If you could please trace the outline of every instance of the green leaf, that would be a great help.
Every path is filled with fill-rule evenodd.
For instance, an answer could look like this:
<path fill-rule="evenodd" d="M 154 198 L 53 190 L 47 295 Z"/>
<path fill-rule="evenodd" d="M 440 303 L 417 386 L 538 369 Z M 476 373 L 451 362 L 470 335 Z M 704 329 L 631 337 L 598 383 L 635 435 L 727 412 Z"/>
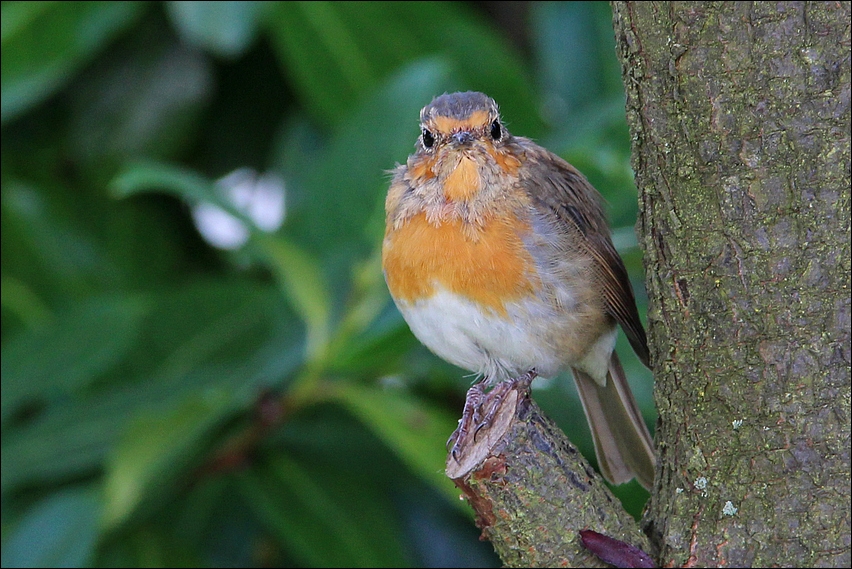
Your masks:
<path fill-rule="evenodd" d="M 274 237 L 258 234 L 255 239 L 295 311 L 301 316 L 307 327 L 307 354 L 311 357 L 319 354 L 328 344 L 331 309 L 330 294 L 319 263 L 304 251 L 295 245 L 280 237 Z"/>
<path fill-rule="evenodd" d="M 190 170 L 154 162 L 139 162 L 129 166 L 113 180 L 111 186 L 116 197 L 125 197 L 141 192 L 157 189 L 171 193 L 190 203 L 210 202 L 243 222 L 251 231 L 259 254 L 279 279 L 281 286 L 297 313 L 302 317 L 308 328 L 308 352 L 314 354 L 328 342 L 331 306 L 330 296 L 319 264 L 300 248 L 282 238 L 267 235 L 257 229 L 253 222 L 242 212 L 238 210 L 217 191 L 215 185 Z"/>
<path fill-rule="evenodd" d="M 75 73 L 113 38 L 127 27 L 141 14 L 144 4 L 135 2 L 3 2 L 0 14 L 2 21 L 2 67 L 0 83 L 2 94 L 1 116 L 4 123 L 45 99 L 73 77 Z"/>
<path fill-rule="evenodd" d="M 370 225 L 376 211 L 383 208 L 388 182 L 386 171 L 394 166 L 395 162 L 404 161 L 418 134 L 419 109 L 429 102 L 437 90 L 446 90 L 451 85 L 449 68 L 442 60 L 418 61 L 395 75 L 381 88 L 367 98 L 344 124 L 327 149 L 304 174 L 304 183 L 288 188 L 288 215 L 284 229 L 288 236 L 315 254 L 340 258 L 347 263 L 369 254 L 380 241 L 383 228 L 383 215 L 381 227 Z"/>
<path fill-rule="evenodd" d="M 270 36 L 285 73 L 290 75 L 292 87 L 297 90 L 306 107 L 318 118 L 327 123 L 333 124 L 343 119 L 346 113 L 381 77 L 389 62 L 370 58 L 363 48 L 375 38 L 369 29 L 359 29 L 352 20 L 345 17 L 343 3 L 319 2 L 283 2 L 276 5 L 275 13 L 269 20 Z M 359 2 L 358 9 L 376 12 L 376 4 Z M 385 33 L 395 34 L 399 28 L 387 27 Z M 395 9 L 388 3 L 384 9 L 386 13 Z"/>
<path fill-rule="evenodd" d="M 4 309 L 15 315 L 28 329 L 34 329 L 49 322 L 52 316 L 50 310 L 43 301 L 27 284 L 16 278 L 4 276 L 0 280 L 0 303 Z"/>
<path fill-rule="evenodd" d="M 339 383 L 331 390 L 330 397 L 347 409 L 389 446 L 414 473 L 442 491 L 453 501 L 458 497 L 458 491 L 444 473 L 446 456 L 445 442 L 458 424 L 447 411 L 432 407 L 397 390 L 368 387 L 352 383 Z"/>
<path fill-rule="evenodd" d="M 3 178 L 2 206 L 3 277 L 13 276 L 25 283 L 50 306 L 59 299 L 74 301 L 82 296 L 100 292 L 107 288 L 114 288 L 117 270 L 113 259 L 109 254 L 108 247 L 125 244 L 116 240 L 99 239 L 105 217 L 104 200 L 95 199 L 83 189 L 62 184 L 36 183 L 14 177 Z"/>
<path fill-rule="evenodd" d="M 289 347 L 277 338 L 257 346 L 257 355 L 227 366 L 206 364 L 204 368 L 183 373 L 166 381 L 151 381 L 84 398 L 75 399 L 52 406 L 36 418 L 22 426 L 6 429 L 3 434 L 1 484 L 3 495 L 24 485 L 51 484 L 94 472 L 101 466 L 118 441 L 124 428 L 139 412 L 156 412 L 172 408 L 186 398 L 202 397 L 209 390 L 226 390 L 233 401 L 234 409 L 246 409 L 262 388 L 280 382 L 280 377 L 300 363 L 303 350 L 300 343 Z"/>
<path fill-rule="evenodd" d="M 239 209 L 218 190 L 216 183 L 207 179 L 190 169 L 149 160 L 142 160 L 128 164 L 109 184 L 114 197 L 123 198 L 146 192 L 158 191 L 170 194 L 181 199 L 191 205 L 202 203 L 210 203 L 237 219 L 249 232 L 255 234 L 260 233 L 252 219 Z"/>
<path fill-rule="evenodd" d="M 101 179 L 113 171 L 104 166 L 142 157 L 164 160 L 183 155 L 197 144 L 198 131 L 215 90 L 215 71 L 209 57 L 202 52 L 181 43 L 165 30 L 158 29 L 149 17 L 112 46 L 108 54 L 95 60 L 68 92 L 68 115 L 62 123 L 67 126 L 67 136 L 63 141 L 64 154 Z"/>
<path fill-rule="evenodd" d="M 433 33 L 441 37 L 441 53 L 452 65 L 461 81 L 454 90 L 474 90 L 484 92 L 498 103 L 502 115 L 512 134 L 536 138 L 540 136 L 544 126 L 540 115 L 538 94 L 532 89 L 533 83 L 524 63 L 508 46 L 507 40 L 473 19 L 461 19 L 447 18 Z M 436 90 L 433 94 L 438 95 L 444 92 Z"/>
<path fill-rule="evenodd" d="M 178 478 L 199 456 L 202 446 L 202 442 L 233 408 L 233 397 L 223 390 L 210 389 L 197 393 L 192 393 L 173 408 L 161 411 L 143 412 L 136 416 L 122 434 L 121 438 L 106 464 L 104 519 L 107 527 L 114 527 L 125 521 L 145 503 L 158 503 L 175 490 L 173 486 Z"/>
<path fill-rule="evenodd" d="M 1 455 L 0 486 L 4 497 L 24 485 L 49 484 L 92 473 L 100 468 L 131 420 L 139 414 L 167 412 L 192 397 L 200 397 L 209 390 L 228 393 L 236 409 L 248 409 L 262 389 L 280 385 L 304 360 L 303 329 L 272 286 L 260 288 L 244 283 L 200 282 L 153 298 L 144 325 L 144 334 L 114 371 L 98 382 L 96 388 L 53 401 L 33 417 L 12 423 L 4 429 Z"/>
<path fill-rule="evenodd" d="M 47 412 L 21 426 L 4 429 L 2 450 L 0 451 L 3 467 L 0 471 L 0 485 L 4 496 L 23 486 L 35 484 L 53 484 L 71 477 L 90 474 L 98 468 L 123 427 L 137 406 L 157 402 L 168 394 L 160 392 L 158 398 L 154 398 L 149 394 L 135 389 L 128 392 L 99 398 L 95 397 L 52 405 Z"/>
<path fill-rule="evenodd" d="M 474 11 L 459 3 L 414 2 L 376 3 L 286 2 L 277 5 L 275 17 L 269 19 L 270 35 L 284 72 L 289 75 L 303 106 L 316 118 L 326 124 L 340 124 L 379 85 L 403 66 L 423 59 L 439 56 L 461 72 L 454 90 L 481 89 L 502 101 L 518 116 L 517 124 L 524 126 L 527 135 L 535 135 L 534 125 L 542 125 L 528 87 L 530 82 L 519 57 L 506 47 L 506 41 L 490 30 Z M 446 89 L 436 83 L 425 102 L 418 102 L 421 106 Z M 393 118 L 377 114 L 376 122 Z M 403 97 L 416 99 L 415 93 Z M 416 124 L 416 114 L 409 120 Z"/>
<path fill-rule="evenodd" d="M 400 315 L 394 310 L 393 318 L 380 318 L 362 334 L 352 339 L 330 364 L 332 370 L 337 373 L 348 374 L 355 374 L 359 373 L 377 375 L 396 372 L 407 367 L 405 362 L 400 361 L 407 356 L 412 348 L 419 345 Z"/>
<path fill-rule="evenodd" d="M 22 179 L 3 171 L 2 192 L 2 278 L 14 278 L 21 282 L 52 311 L 90 295 L 101 296 L 123 290 L 146 291 L 162 287 L 172 287 L 201 266 L 205 261 L 180 233 L 184 223 L 178 205 L 155 198 L 129 200 L 119 203 L 105 196 L 103 185 L 84 179 L 41 182 L 35 181 L 59 175 L 59 171 L 45 162 L 36 161 L 29 166 L 31 179 Z M 5 160 L 11 147 L 21 160 L 26 160 L 26 150 L 7 139 L 3 151 Z M 4 312 L 4 342 L 15 335 Z M 15 131 L 14 125 L 3 131 Z"/>
<path fill-rule="evenodd" d="M 49 495 L 29 509 L 21 520 L 5 537 L 2 552 L 2 567 L 79 567 L 90 566 L 99 533 L 100 502 L 92 489 L 84 487 L 62 489 Z"/>
<path fill-rule="evenodd" d="M 281 455 L 276 455 L 266 459 L 263 464 L 240 476 L 240 488 L 259 518 L 297 560 L 306 566 L 395 567 L 408 565 L 402 554 L 387 494 L 376 485 L 372 486 L 356 474 L 350 476 L 345 470 L 329 471 L 320 466 Z"/>
<path fill-rule="evenodd" d="M 115 197 L 124 198 L 144 192 L 159 191 L 173 195 L 191 204 L 202 202 L 210 202 L 253 227 L 253 225 L 243 213 L 238 210 L 217 191 L 214 183 L 192 170 L 159 162 L 144 160 L 129 164 L 111 181 L 110 187 Z"/>
<path fill-rule="evenodd" d="M 142 320 L 150 306 L 140 297 L 94 298 L 58 315 L 52 324 L 22 334 L 4 345 L 2 351 L 2 382 L 0 386 L 3 423 L 23 404 L 67 395 L 91 384 L 123 358 L 139 337 Z"/>
<path fill-rule="evenodd" d="M 167 13 L 185 41 L 191 44 L 208 49 L 220 55 L 233 58 L 239 56 L 249 47 L 255 36 L 260 18 L 263 16 L 265 3 L 253 1 L 223 1 L 219 2 L 205 1 L 192 2 L 178 1 L 166 2 Z"/>
<path fill-rule="evenodd" d="M 98 544 L 96 557 L 91 567 L 120 567 L 183 568 L 188 569 L 200 567 L 221 566 L 215 563 L 205 562 L 202 553 L 207 553 L 202 545 L 191 542 L 180 535 L 180 527 L 166 515 L 153 522 L 135 525 L 121 532 L 110 534 Z M 226 566 L 245 566 L 250 564 L 247 560 L 242 563 L 234 563 Z"/>

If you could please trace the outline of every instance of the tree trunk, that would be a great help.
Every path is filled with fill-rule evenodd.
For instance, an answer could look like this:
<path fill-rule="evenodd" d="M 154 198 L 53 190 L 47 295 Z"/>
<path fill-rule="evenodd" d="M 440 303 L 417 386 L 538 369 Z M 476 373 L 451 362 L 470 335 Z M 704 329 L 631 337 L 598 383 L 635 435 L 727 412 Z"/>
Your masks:
<path fill-rule="evenodd" d="M 656 436 L 661 466 L 645 521 L 662 566 L 850 566 L 850 169 L 850 3 L 650 2 L 613 2 L 614 21 L 627 91 L 627 112 L 634 143 L 633 164 L 641 199 L 639 235 L 645 252 L 650 307 L 649 322 L 660 424 Z"/>

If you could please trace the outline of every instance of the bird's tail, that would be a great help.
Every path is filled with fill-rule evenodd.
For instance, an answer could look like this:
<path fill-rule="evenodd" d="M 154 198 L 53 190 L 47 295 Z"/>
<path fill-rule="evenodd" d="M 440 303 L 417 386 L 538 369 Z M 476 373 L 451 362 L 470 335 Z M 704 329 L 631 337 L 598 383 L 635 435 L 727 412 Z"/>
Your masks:
<path fill-rule="evenodd" d="M 602 386 L 590 376 L 579 370 L 573 369 L 574 378 L 591 431 L 600 470 L 605 479 L 613 484 L 622 484 L 635 477 L 644 488 L 650 489 L 654 481 L 656 459 L 653 450 L 653 442 L 630 389 L 623 368 L 614 350 L 609 365 L 606 384 Z"/>

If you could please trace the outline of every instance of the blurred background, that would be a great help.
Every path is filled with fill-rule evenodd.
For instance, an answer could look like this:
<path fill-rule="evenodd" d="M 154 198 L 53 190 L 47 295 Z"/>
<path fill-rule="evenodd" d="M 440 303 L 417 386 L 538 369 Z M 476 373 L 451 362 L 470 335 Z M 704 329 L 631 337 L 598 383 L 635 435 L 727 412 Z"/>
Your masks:
<path fill-rule="evenodd" d="M 388 171 L 414 150 L 420 108 L 444 91 L 481 90 L 496 99 L 511 132 L 533 138 L 576 165 L 607 198 L 615 242 L 630 270 L 643 316 L 646 312 L 641 259 L 633 231 L 637 204 L 629 161 L 630 146 L 608 4 L 579 2 L 340 3 L 320 2 L 2 2 L 2 530 L 2 566 L 498 566 L 492 546 L 479 540 L 471 511 L 443 473 L 446 441 L 456 424 L 471 377 L 431 355 L 411 335 L 388 296 L 379 265 Z M 535 383 L 534 398 L 593 462 L 594 453 L 581 408 L 568 376 Z M 646 419 L 654 425 L 651 379 L 621 337 L 618 346 Z M 648 495 L 634 482 L 615 491 L 637 517 Z"/>

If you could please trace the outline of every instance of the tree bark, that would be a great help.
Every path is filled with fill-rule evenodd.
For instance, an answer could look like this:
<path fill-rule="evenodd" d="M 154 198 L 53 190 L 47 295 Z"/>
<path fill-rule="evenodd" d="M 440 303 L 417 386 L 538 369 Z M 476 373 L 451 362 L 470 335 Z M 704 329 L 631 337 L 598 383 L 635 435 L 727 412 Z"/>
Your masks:
<path fill-rule="evenodd" d="M 493 419 L 479 431 L 467 431 L 459 440 L 459 454 L 448 456 L 446 473 L 455 483 L 474 510 L 483 538 L 490 540 L 506 567 L 608 567 L 605 563 L 583 545 L 580 530 L 591 530 L 623 543 L 603 546 L 604 554 L 611 554 L 634 563 L 641 558 L 634 553 L 620 554 L 624 547 L 648 550 L 649 543 L 638 524 L 623 508 L 591 466 L 553 422 L 541 414 L 540 409 L 529 397 L 529 386 L 515 383 L 506 394 L 496 388 L 486 394 L 481 406 L 484 414 L 493 414 Z"/>
<path fill-rule="evenodd" d="M 660 421 L 656 436 L 661 468 L 644 522 L 663 566 L 850 566 L 850 227 L 850 2 L 613 2 L 614 24 L 627 92 L 627 113 L 633 139 L 633 165 L 640 193 L 639 235 L 645 254 L 650 309 L 649 322 Z"/>

